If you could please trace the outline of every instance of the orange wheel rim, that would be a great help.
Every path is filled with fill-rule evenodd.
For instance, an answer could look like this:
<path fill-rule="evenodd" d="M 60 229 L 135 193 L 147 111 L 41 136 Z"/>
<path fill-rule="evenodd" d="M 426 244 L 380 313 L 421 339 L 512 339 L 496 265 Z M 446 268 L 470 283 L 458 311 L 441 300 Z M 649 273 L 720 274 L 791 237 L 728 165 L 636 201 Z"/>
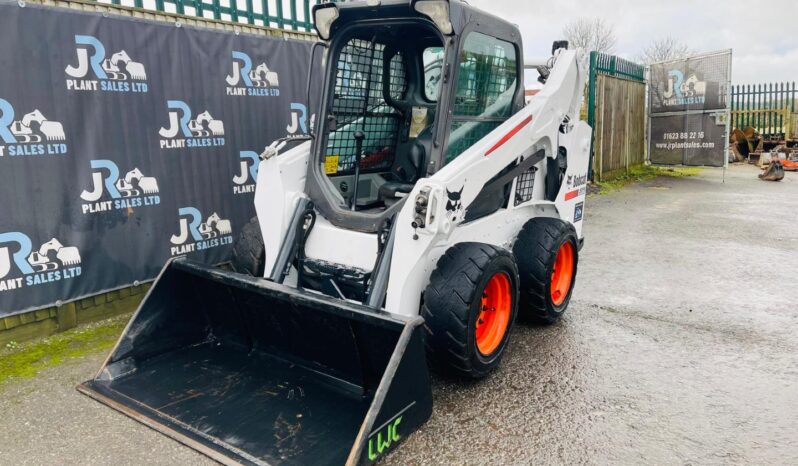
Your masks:
<path fill-rule="evenodd" d="M 561 245 L 556 257 L 552 272 L 551 281 L 551 288 L 550 292 L 552 301 L 555 306 L 560 306 L 566 299 L 570 290 L 573 278 L 574 264 L 574 249 L 571 241 L 567 241 Z"/>
<path fill-rule="evenodd" d="M 503 340 L 509 324 L 512 307 L 512 291 L 509 276 L 503 272 L 499 272 L 492 277 L 484 289 L 480 305 L 480 311 L 477 318 L 475 334 L 477 348 L 482 355 L 487 356 L 495 352 Z"/>

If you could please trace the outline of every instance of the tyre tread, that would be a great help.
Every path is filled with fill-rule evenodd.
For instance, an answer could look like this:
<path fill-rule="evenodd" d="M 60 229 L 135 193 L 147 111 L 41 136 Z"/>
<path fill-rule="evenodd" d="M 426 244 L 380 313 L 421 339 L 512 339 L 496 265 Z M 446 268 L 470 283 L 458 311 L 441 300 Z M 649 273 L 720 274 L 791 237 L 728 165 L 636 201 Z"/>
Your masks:
<path fill-rule="evenodd" d="M 519 268 L 520 290 L 519 315 L 525 320 L 545 324 L 552 324 L 559 320 L 567 307 L 570 300 L 570 291 L 566 300 L 559 310 L 554 308 L 547 294 L 549 283 L 549 264 L 553 263 L 559 246 L 566 238 L 574 242 L 576 247 L 576 234 L 572 226 L 558 219 L 545 217 L 539 217 L 528 221 L 521 230 L 513 246 L 513 253 Z M 575 248 L 575 274 L 578 261 L 578 252 Z M 570 288 L 572 291 L 575 284 L 575 276 Z"/>
<path fill-rule="evenodd" d="M 254 217 L 243 227 L 233 247 L 231 262 L 233 268 L 236 272 L 256 277 L 263 277 L 263 272 L 265 261 L 265 249 L 257 217 Z"/>
<path fill-rule="evenodd" d="M 493 366 L 486 368 L 474 363 L 473 357 L 469 352 L 469 320 L 471 316 L 471 308 L 475 299 L 481 299 L 481 290 L 477 289 L 490 264 L 500 256 L 505 256 L 512 264 L 515 260 L 510 252 L 490 245 L 479 243 L 459 243 L 448 250 L 439 260 L 436 268 L 431 275 L 430 282 L 425 291 L 420 314 L 424 319 L 425 344 L 430 358 L 434 363 L 459 375 L 476 378 L 483 377 L 498 364 L 498 356 Z M 519 283 L 516 274 L 515 283 Z"/>

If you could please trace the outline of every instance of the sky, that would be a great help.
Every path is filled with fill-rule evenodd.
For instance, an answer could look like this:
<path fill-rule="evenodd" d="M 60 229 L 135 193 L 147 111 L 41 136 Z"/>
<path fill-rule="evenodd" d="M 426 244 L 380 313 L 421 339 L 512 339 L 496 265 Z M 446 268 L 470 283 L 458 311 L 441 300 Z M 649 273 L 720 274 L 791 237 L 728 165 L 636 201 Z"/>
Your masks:
<path fill-rule="evenodd" d="M 578 17 L 601 17 L 614 24 L 617 38 L 616 54 L 625 58 L 634 59 L 644 47 L 654 39 L 672 36 L 700 53 L 733 48 L 732 84 L 741 84 L 798 81 L 798 31 L 795 27 L 798 16 L 798 0 L 691 0 L 671 0 L 665 1 L 643 0 L 559 0 L 550 1 L 532 0 L 467 0 L 470 4 L 518 24 L 524 39 L 525 58 L 542 58 L 550 55 L 552 41 L 562 38 L 563 25 Z M 779 23 L 777 18 L 783 18 L 785 22 Z"/>

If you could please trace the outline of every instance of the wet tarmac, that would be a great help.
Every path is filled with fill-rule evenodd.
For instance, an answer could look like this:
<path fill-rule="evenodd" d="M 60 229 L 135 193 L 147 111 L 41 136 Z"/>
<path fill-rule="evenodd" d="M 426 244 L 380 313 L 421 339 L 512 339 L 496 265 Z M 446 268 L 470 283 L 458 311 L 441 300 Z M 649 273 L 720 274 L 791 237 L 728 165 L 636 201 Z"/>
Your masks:
<path fill-rule="evenodd" d="M 789 173 L 781 184 L 758 181 L 754 167 L 731 167 L 723 184 L 721 170 L 706 170 L 696 178 L 660 178 L 588 200 L 585 213 L 586 244 L 581 253 L 577 283 L 569 312 L 560 323 L 547 327 L 516 325 L 508 352 L 499 371 L 482 382 L 465 382 L 434 375 L 434 413 L 431 420 L 382 463 L 387 465 L 620 464 L 696 465 L 711 464 L 798 464 L 798 198 L 798 173 Z M 75 384 L 92 376 L 105 356 L 99 354 L 46 371 L 35 379 L 0 386 L 0 464 L 29 465 L 215 464 L 205 457 L 75 392 Z"/>
<path fill-rule="evenodd" d="M 730 168 L 723 184 L 721 170 L 706 170 L 697 178 L 673 179 L 661 178 L 587 201 L 585 237 L 571 308 L 562 322 L 550 327 L 517 326 L 500 372 L 487 380 L 469 385 L 435 378 L 435 412 L 430 422 L 390 457 L 386 464 L 669 464 L 798 464 L 798 174 L 791 174 L 780 184 L 759 181 L 752 166 Z"/>

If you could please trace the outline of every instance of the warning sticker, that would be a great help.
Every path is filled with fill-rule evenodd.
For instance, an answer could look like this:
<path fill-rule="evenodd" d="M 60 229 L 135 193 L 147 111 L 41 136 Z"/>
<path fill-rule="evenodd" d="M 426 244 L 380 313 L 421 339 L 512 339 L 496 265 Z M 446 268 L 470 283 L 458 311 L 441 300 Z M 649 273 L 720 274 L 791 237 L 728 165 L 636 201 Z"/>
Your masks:
<path fill-rule="evenodd" d="M 423 129 L 424 130 L 428 125 L 428 109 L 425 107 L 412 107 L 412 114 L 411 125 L 409 135 L 410 138 L 417 138 Z"/>
<path fill-rule="evenodd" d="M 329 175 L 333 175 L 338 173 L 338 169 L 339 157 L 338 155 L 326 155 L 324 165 L 325 170 L 325 174 Z"/>
<path fill-rule="evenodd" d="M 574 223 L 581 221 L 583 217 L 584 203 L 582 202 L 577 204 L 575 208 L 574 219 Z"/>

